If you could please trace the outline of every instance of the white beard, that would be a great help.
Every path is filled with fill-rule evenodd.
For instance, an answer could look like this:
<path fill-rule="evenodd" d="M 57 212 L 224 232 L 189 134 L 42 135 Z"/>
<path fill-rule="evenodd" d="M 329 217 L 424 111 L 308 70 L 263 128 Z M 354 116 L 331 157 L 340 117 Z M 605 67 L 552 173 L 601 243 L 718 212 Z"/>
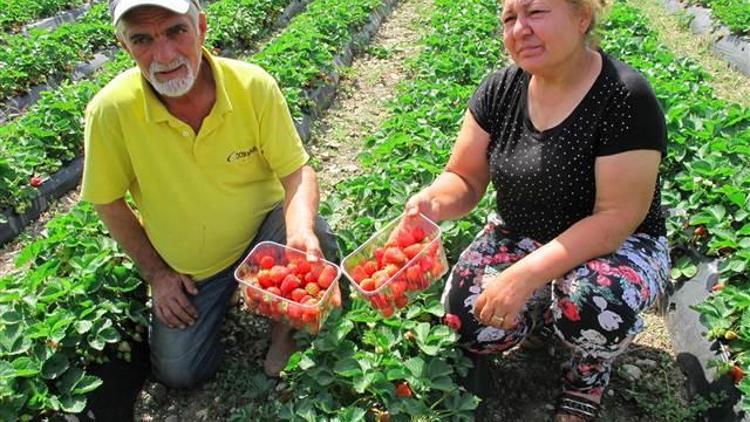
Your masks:
<path fill-rule="evenodd" d="M 168 97 L 180 97 L 186 94 L 192 89 L 197 77 L 197 71 L 192 68 L 188 59 L 180 54 L 174 62 L 164 65 L 154 62 L 150 66 L 147 79 L 159 94 Z M 157 78 L 156 73 L 175 69 L 184 64 L 188 73 L 184 77 L 176 78 L 161 83 Z M 198 67 L 201 66 L 199 61 Z"/>

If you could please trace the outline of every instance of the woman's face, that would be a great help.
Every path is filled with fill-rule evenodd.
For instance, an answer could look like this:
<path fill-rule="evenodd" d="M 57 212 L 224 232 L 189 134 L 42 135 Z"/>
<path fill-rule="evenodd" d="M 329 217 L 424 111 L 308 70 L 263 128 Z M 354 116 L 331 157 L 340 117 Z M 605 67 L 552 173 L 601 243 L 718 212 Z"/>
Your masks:
<path fill-rule="evenodd" d="M 503 24 L 503 34 L 505 46 L 515 63 L 529 73 L 536 74 L 552 70 L 585 45 L 586 32 L 591 21 L 590 13 L 573 7 L 567 0 L 505 0 L 501 19 Z"/>

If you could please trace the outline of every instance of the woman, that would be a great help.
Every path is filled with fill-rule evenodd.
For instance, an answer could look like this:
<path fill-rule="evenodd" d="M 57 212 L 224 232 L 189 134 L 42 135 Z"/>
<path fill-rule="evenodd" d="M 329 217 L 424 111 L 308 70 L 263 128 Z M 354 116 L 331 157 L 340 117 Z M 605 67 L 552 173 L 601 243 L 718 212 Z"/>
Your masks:
<path fill-rule="evenodd" d="M 563 390 L 556 409 L 556 421 L 591 421 L 597 416 L 603 391 L 608 384 L 613 360 L 645 326 L 638 314 L 651 305 L 662 292 L 669 277 L 669 261 L 664 218 L 660 211 L 659 165 L 666 148 L 666 128 L 663 114 L 647 81 L 633 69 L 598 50 L 591 41 L 595 24 L 604 7 L 598 0 L 504 0 L 502 17 L 504 44 L 515 64 L 488 76 L 473 95 L 449 163 L 436 181 L 406 202 L 407 216 L 421 212 L 436 221 L 458 218 L 470 212 L 482 198 L 491 180 L 497 192 L 497 217 L 491 217 L 487 226 L 461 255 L 446 286 L 443 298 L 447 311 L 461 317 L 461 341 L 470 352 L 482 354 L 503 352 L 518 343 L 545 320 L 572 350 L 572 358 L 563 376 Z"/>

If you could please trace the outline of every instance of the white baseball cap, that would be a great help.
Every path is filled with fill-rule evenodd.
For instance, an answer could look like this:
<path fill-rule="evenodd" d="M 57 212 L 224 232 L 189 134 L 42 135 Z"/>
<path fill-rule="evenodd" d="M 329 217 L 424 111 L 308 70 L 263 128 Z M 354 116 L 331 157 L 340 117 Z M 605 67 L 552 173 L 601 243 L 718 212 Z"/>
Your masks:
<path fill-rule="evenodd" d="M 179 14 L 184 14 L 188 12 L 191 3 L 194 3 L 200 10 L 200 3 L 196 0 L 109 0 L 109 10 L 115 24 L 126 13 L 134 8 L 142 6 L 155 6 L 164 8 Z"/>

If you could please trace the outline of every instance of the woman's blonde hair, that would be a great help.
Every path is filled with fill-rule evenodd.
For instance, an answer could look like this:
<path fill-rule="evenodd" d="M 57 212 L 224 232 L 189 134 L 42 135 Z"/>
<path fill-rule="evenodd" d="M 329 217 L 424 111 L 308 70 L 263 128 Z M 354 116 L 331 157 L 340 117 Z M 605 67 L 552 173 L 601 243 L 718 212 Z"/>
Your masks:
<path fill-rule="evenodd" d="M 578 11 L 589 9 L 591 14 L 591 22 L 586 32 L 587 42 L 591 47 L 595 47 L 599 45 L 598 28 L 599 24 L 603 16 L 607 10 L 610 4 L 610 0 L 565 0 Z"/>

